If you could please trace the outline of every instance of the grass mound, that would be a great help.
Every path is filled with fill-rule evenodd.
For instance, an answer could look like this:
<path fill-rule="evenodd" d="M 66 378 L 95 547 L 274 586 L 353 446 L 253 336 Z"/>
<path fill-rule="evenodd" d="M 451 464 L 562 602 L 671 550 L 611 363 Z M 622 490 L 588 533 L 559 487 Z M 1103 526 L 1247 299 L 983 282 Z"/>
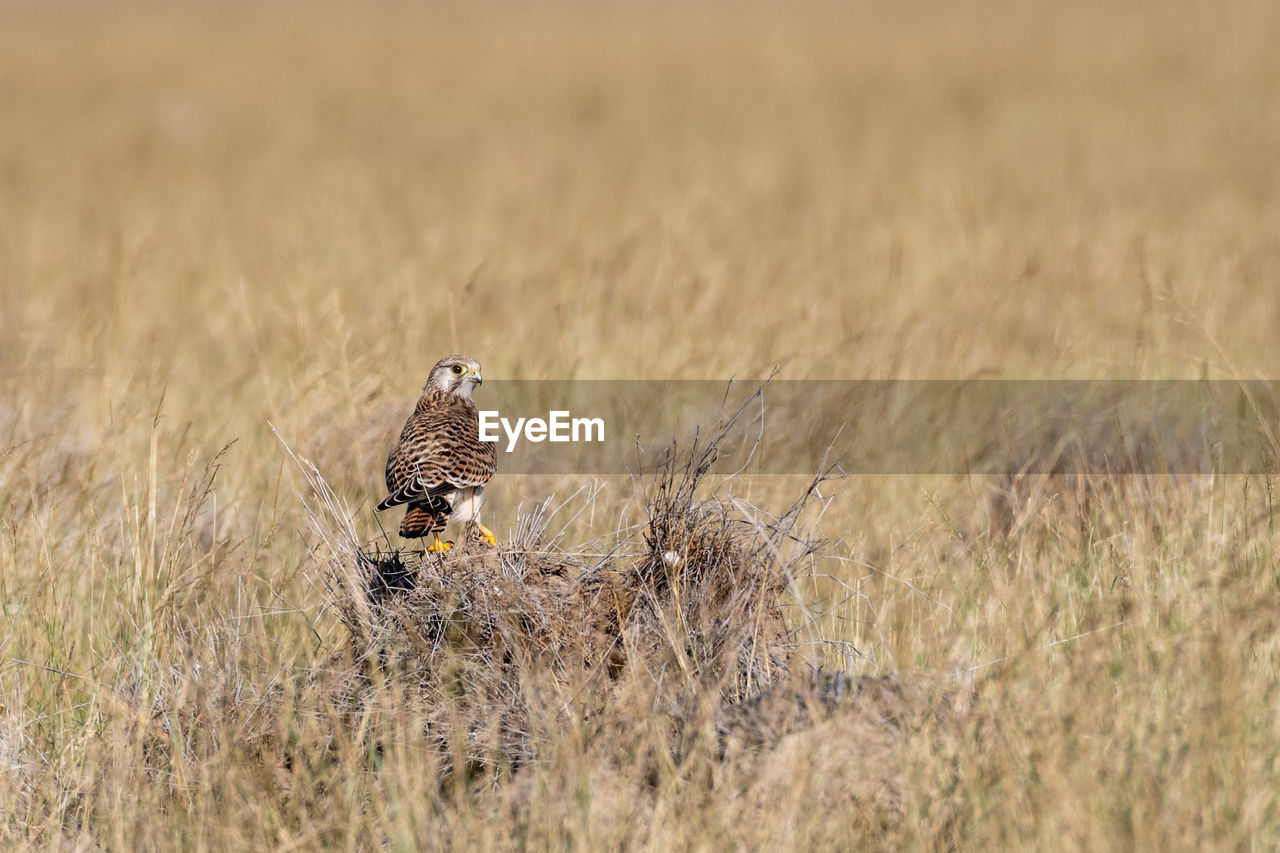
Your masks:
<path fill-rule="evenodd" d="M 639 529 L 619 531 L 607 550 L 565 546 L 549 537 L 546 504 L 519 518 L 508 541 L 490 549 L 470 535 L 445 555 L 359 542 L 350 512 L 310 463 L 300 460 L 315 495 L 306 507 L 311 531 L 321 543 L 330 603 L 348 630 L 349 642 L 328 665 L 348 667 L 359 677 L 345 682 L 343 703 L 356 719 L 391 678 L 421 712 L 427 740 L 436 745 L 444 773 L 465 765 L 469 773 L 521 765 L 536 758 L 548 732 L 589 721 L 593 735 L 635 718 L 638 702 L 666 729 L 663 740 L 674 744 L 690 726 L 709 721 L 721 737 L 762 728 L 753 709 L 769 707 L 770 730 L 779 727 L 778 700 L 801 712 L 807 703 L 793 689 L 835 698 L 854 694 L 847 676 L 810 676 L 796 652 L 795 631 L 783 614 L 792 584 L 821 543 L 801 522 L 826 476 L 818 476 L 782 514 L 774 515 L 721 491 L 709 475 L 720 443 L 733 419 L 713 435 L 669 455 L 658 473 L 638 481 L 646 491 L 645 520 Z"/>

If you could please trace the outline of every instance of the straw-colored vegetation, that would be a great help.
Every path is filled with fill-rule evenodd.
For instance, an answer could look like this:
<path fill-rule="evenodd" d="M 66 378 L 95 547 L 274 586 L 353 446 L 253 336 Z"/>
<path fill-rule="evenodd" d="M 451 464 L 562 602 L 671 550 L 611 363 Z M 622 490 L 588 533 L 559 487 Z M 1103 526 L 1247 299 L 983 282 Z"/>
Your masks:
<path fill-rule="evenodd" d="M 515 4 L 2 4 L 0 26 L 0 845 L 60 849 L 785 848 L 1274 849 L 1280 840 L 1280 578 L 1273 479 L 1236 476 L 1077 482 L 859 475 L 809 487 L 814 476 L 687 478 L 496 477 L 485 514 L 504 548 L 424 565 L 412 590 L 374 592 L 352 545 L 373 540 L 384 456 L 434 360 L 457 350 L 481 359 L 487 378 L 620 378 L 828 377 L 1249 377 L 1280 373 L 1280 5 L 1241 3 Z"/>

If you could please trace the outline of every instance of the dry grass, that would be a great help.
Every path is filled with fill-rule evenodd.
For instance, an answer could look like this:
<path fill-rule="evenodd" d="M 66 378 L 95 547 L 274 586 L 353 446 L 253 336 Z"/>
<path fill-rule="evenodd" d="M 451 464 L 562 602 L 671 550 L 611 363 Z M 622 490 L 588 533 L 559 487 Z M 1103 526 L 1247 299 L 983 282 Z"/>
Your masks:
<path fill-rule="evenodd" d="M 414 587 L 369 600 L 355 549 L 370 541 L 384 455 L 429 366 L 442 352 L 468 351 L 491 377 L 621 378 L 822 377 L 1254 377 L 1280 373 L 1280 192 L 1280 16 L 1274 4 L 816 3 L 785 11 L 768 3 L 628 6 L 563 2 L 516 8 L 491 5 L 4 4 L 0 9 L 0 652 L 0 835 L 5 845 L 63 849 L 524 848 L 1274 848 L 1280 841 L 1280 574 L 1272 477 L 1104 481 L 862 476 L 824 484 L 794 516 L 786 512 L 820 472 L 738 479 L 498 477 L 487 510 L 504 548 L 421 567 Z M 298 466 L 268 425 L 315 468 Z"/>
<path fill-rule="evenodd" d="M 681 735 L 708 709 L 723 735 L 732 736 L 747 722 L 760 729 L 764 715 L 744 712 L 797 685 L 818 687 L 818 697 L 832 700 L 849 691 L 843 672 L 835 685 L 790 677 L 791 663 L 804 664 L 793 640 L 803 632 L 783 618 L 783 600 L 800 574 L 808 574 L 819 543 L 797 529 L 824 480 L 821 476 L 784 515 L 765 519 L 759 509 L 727 497 L 704 499 L 717 441 L 713 438 L 670 458 L 657 477 L 640 528 L 615 531 L 606 546 L 568 548 L 547 530 L 553 519 L 540 506 L 518 520 L 512 541 L 492 550 L 473 536 L 444 556 L 362 543 L 342 504 L 310 462 L 298 459 L 314 490 L 308 508 L 311 529 L 321 547 L 330 607 L 340 618 L 349 637 L 323 667 L 355 676 L 357 688 L 341 700 L 352 719 L 376 703 L 385 679 L 395 680 L 422 711 L 421 725 L 435 743 L 440 777 L 514 772 L 537 760 L 562 729 L 577 725 L 599 738 L 606 731 L 624 731 L 639 716 L 650 716 L 656 728 L 670 727 L 665 741 L 682 756 Z"/>

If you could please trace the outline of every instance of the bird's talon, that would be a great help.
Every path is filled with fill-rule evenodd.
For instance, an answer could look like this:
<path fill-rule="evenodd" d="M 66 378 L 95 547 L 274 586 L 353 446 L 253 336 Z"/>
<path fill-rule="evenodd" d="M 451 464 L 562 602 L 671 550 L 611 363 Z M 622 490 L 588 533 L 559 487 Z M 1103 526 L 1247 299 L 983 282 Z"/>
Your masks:
<path fill-rule="evenodd" d="M 482 540 L 488 544 L 489 546 L 496 547 L 496 538 L 494 532 L 478 522 L 476 522 L 476 527 L 480 533 Z"/>
<path fill-rule="evenodd" d="M 448 540 L 442 540 L 435 536 L 435 541 L 425 549 L 429 552 L 438 553 L 443 553 L 447 551 L 453 546 L 453 542 Z"/>

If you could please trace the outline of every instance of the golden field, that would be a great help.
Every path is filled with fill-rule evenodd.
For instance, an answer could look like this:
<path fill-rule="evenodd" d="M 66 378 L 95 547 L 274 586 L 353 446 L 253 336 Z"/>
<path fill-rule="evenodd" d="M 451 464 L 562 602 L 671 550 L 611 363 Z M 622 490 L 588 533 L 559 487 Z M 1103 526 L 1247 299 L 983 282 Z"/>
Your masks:
<path fill-rule="evenodd" d="M 453 351 L 476 356 L 488 378 L 623 379 L 828 378 L 1252 378 L 1280 375 L 1280 7 L 1273 3 L 921 3 L 681 4 L 3 3 L 0 23 L 0 845 L 41 849 L 1274 849 L 1280 842 L 1280 565 L 1272 477 L 1221 476 L 1099 485 L 1088 500 L 1005 496 L 995 478 L 855 476 L 824 485 L 822 511 L 808 520 L 826 544 L 792 586 L 794 625 L 816 659 L 892 689 L 878 702 L 859 695 L 760 749 L 718 750 L 706 725 L 673 747 L 659 705 L 633 693 L 604 713 L 619 729 L 600 736 L 595 711 L 560 710 L 529 761 L 468 776 L 442 773 L 423 732 L 428 714 L 393 677 L 372 686 L 364 714 L 346 715 L 323 686 L 346 635 L 303 513 L 310 487 L 281 442 L 313 461 L 371 539 L 386 453 L 435 359 Z M 571 542 L 598 542 L 643 519 L 643 487 L 627 477 L 502 477 L 489 489 L 485 520 L 504 540 L 522 512 L 551 496 Z M 785 510 L 806 478 L 742 477 L 734 492 L 769 512 Z"/>

